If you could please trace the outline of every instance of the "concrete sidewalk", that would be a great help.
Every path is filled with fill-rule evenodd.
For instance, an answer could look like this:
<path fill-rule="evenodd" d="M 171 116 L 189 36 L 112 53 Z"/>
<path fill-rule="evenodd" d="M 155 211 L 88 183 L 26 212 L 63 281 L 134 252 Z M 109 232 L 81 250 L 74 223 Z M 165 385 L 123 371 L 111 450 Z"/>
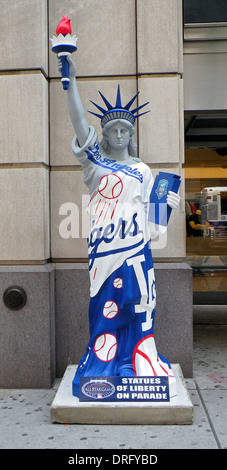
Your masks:
<path fill-rule="evenodd" d="M 56 380 L 52 389 L 46 390 L 0 390 L 0 449 L 118 449 L 122 451 L 129 449 L 149 450 L 160 449 L 227 449 L 227 327 L 225 315 L 220 322 L 208 320 L 209 324 L 207 324 L 204 316 L 201 322 L 198 317 L 194 326 L 194 379 L 186 379 L 187 386 L 194 406 L 194 421 L 192 425 L 134 425 L 63 425 L 51 423 L 50 408 L 60 381 Z"/>

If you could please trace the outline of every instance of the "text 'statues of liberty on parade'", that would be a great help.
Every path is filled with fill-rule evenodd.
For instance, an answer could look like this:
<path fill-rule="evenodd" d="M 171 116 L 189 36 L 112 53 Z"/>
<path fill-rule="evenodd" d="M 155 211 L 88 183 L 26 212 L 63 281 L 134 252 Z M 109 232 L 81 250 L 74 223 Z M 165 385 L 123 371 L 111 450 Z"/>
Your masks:
<path fill-rule="evenodd" d="M 138 113 L 148 103 L 132 108 L 138 93 L 123 107 L 120 87 L 118 84 L 115 105 L 111 104 L 103 94 L 99 92 L 106 108 L 93 102 L 99 113 L 90 112 L 100 119 L 104 139 L 99 143 L 96 130 L 87 124 L 76 83 L 74 64 L 69 53 L 66 57 L 68 70 L 67 85 L 62 87 L 67 89 L 69 112 L 76 135 L 72 143 L 72 149 L 79 161 L 83 170 L 85 184 L 89 187 L 90 198 L 88 209 L 90 217 L 90 232 L 88 238 L 89 270 L 90 274 L 90 295 L 89 316 L 90 338 L 87 348 L 79 363 L 73 383 L 73 394 L 79 396 L 80 377 L 143 376 L 168 376 L 170 386 L 170 395 L 176 395 L 175 378 L 169 361 L 157 352 L 154 336 L 154 326 L 156 295 L 156 287 L 151 248 L 151 240 L 166 232 L 167 224 L 157 225 L 150 215 L 150 206 L 153 201 L 153 190 L 154 180 L 150 168 L 137 157 L 133 135 L 136 119 L 149 111 Z M 169 193 L 169 182 L 168 177 L 159 182 L 158 200 L 162 199 L 169 211 L 179 205 L 180 197 L 174 191 Z M 62 35 L 63 44 L 71 40 L 71 26 L 64 29 L 67 17 L 62 16 L 63 29 L 57 28 L 58 37 L 54 42 L 59 44 Z"/>

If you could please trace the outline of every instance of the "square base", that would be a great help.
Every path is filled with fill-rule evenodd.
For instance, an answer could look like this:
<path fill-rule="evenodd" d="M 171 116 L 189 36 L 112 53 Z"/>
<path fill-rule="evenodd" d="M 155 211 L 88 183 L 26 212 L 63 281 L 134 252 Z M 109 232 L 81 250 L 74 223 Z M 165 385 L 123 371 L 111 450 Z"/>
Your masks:
<path fill-rule="evenodd" d="M 192 424 L 193 420 L 193 406 L 188 392 L 186 386 L 181 369 L 179 364 L 171 364 L 177 383 L 177 396 L 172 397 L 169 402 L 120 402 L 116 404 L 116 402 L 80 402 L 79 399 L 72 394 L 72 382 L 74 378 L 77 366 L 73 365 L 68 366 L 55 397 L 51 406 L 51 417 L 52 423 L 71 424 L 117 424 L 121 425 L 126 424 L 155 424 L 159 425 L 170 424 Z"/>

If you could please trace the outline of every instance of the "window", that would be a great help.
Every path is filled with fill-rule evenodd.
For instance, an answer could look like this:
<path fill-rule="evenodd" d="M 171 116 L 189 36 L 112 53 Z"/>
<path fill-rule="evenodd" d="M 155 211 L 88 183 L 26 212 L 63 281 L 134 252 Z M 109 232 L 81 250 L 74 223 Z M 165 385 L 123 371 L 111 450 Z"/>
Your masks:
<path fill-rule="evenodd" d="M 185 156 L 185 176 L 186 232 L 186 250 L 187 260 L 193 269 L 193 297 L 194 305 L 210 305 L 214 304 L 227 305 L 227 149 L 218 149 L 206 147 L 191 147 L 186 149 Z"/>
<path fill-rule="evenodd" d="M 184 0 L 184 41 L 219 41 L 227 38 L 227 4 L 226 0 Z"/>
<path fill-rule="evenodd" d="M 217 153 L 216 149 L 203 148 L 186 148 L 185 174 L 186 212 L 187 256 L 227 256 L 227 161 L 226 159 L 227 155 L 222 157 Z"/>
<path fill-rule="evenodd" d="M 227 22 L 227 4 L 226 0 L 184 0 L 184 24 L 197 23 L 210 23 Z"/>

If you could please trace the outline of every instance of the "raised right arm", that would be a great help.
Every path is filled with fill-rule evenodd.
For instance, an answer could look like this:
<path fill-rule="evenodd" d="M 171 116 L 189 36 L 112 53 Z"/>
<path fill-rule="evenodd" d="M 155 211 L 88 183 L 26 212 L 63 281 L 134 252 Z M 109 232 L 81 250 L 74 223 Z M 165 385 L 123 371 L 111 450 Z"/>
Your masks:
<path fill-rule="evenodd" d="M 68 107 L 70 118 L 78 140 L 80 146 L 83 147 L 87 140 L 89 133 L 89 127 L 85 117 L 84 109 L 83 108 L 78 90 L 76 80 L 76 69 L 74 64 L 70 56 L 67 59 L 69 63 L 69 76 L 70 80 L 69 87 L 67 93 Z"/>

